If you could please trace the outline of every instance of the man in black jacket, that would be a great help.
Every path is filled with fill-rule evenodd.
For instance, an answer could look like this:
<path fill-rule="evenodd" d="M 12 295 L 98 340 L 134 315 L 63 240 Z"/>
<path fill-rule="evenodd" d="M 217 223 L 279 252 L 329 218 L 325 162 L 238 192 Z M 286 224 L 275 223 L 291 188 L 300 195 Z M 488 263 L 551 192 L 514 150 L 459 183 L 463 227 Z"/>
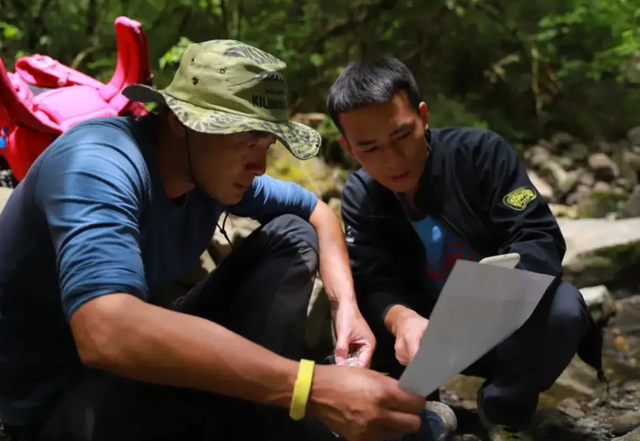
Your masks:
<path fill-rule="evenodd" d="M 556 276 L 555 281 L 525 325 L 462 373 L 487 378 L 477 395 L 480 416 L 493 441 L 526 440 L 529 420 L 536 408 L 539 394 L 552 386 L 576 352 L 602 375 L 601 362 L 602 340 L 578 289 L 562 280 L 562 261 L 566 248 L 560 229 L 548 206 L 529 179 L 525 168 L 510 145 L 500 136 L 489 130 L 461 127 L 430 129 L 428 107 L 421 99 L 412 75 L 405 65 L 393 58 L 385 58 L 372 62 L 355 63 L 347 67 L 331 88 L 327 104 L 329 113 L 342 134 L 341 143 L 363 168 L 350 177 L 344 190 L 342 211 L 358 301 L 377 338 L 378 346 L 371 367 L 385 371 L 397 378 L 416 352 L 421 338 L 429 323 L 428 317 L 456 259 L 476 260 L 497 254 L 520 253 L 519 269 Z"/>

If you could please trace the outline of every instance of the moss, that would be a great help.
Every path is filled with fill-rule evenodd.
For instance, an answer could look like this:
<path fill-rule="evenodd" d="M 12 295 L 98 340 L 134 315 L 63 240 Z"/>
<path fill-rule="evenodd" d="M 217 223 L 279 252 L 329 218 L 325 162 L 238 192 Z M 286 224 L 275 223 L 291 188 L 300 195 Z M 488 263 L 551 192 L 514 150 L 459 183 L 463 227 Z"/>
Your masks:
<path fill-rule="evenodd" d="M 600 218 L 610 213 L 621 213 L 629 196 L 625 193 L 619 194 L 612 192 L 601 192 L 593 191 L 585 202 L 580 205 L 579 210 L 580 217 L 589 218 Z"/>
<path fill-rule="evenodd" d="M 278 144 L 269 151 L 267 166 L 267 173 L 276 178 L 285 181 L 293 181 L 313 192 L 324 199 L 338 196 L 341 192 L 349 172 L 342 169 L 328 166 L 323 160 L 317 157 L 305 161 L 301 161 L 295 158 L 288 152 L 284 146 Z"/>
<path fill-rule="evenodd" d="M 590 253 L 580 256 L 575 264 L 565 269 L 568 280 L 576 283 L 581 286 L 585 286 L 597 283 L 604 283 L 615 280 L 622 271 L 629 268 L 637 266 L 640 262 L 640 241 L 638 241 L 599 249 Z"/>

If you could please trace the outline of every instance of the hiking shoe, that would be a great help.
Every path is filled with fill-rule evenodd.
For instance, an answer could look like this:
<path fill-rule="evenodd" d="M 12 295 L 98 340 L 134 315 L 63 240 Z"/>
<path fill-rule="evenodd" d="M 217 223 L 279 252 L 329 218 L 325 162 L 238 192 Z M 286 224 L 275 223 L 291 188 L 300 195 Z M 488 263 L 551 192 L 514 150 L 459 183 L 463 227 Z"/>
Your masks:
<path fill-rule="evenodd" d="M 490 441 L 533 441 L 533 439 L 527 430 L 520 430 L 506 425 L 496 424 L 490 422 L 483 410 L 478 398 L 478 414 L 482 424 L 487 431 L 488 435 Z"/>
<path fill-rule="evenodd" d="M 421 423 L 420 432 L 413 434 L 407 434 L 400 438 L 392 440 L 384 440 L 387 441 L 452 441 L 457 429 L 457 419 L 452 409 L 445 404 L 437 401 L 427 401 L 425 408 L 421 416 Z"/>

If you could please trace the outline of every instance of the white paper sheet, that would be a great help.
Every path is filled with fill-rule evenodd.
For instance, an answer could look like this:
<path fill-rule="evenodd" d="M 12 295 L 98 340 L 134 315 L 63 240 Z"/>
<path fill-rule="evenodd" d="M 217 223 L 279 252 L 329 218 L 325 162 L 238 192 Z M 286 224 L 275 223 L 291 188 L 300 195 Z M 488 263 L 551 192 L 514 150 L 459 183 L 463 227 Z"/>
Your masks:
<path fill-rule="evenodd" d="M 402 389 L 423 396 L 428 395 L 468 367 L 522 326 L 529 317 L 554 279 L 550 276 L 522 270 L 497 267 L 459 259 L 451 272 L 434 308 L 417 354 L 408 365 L 399 381 Z"/>

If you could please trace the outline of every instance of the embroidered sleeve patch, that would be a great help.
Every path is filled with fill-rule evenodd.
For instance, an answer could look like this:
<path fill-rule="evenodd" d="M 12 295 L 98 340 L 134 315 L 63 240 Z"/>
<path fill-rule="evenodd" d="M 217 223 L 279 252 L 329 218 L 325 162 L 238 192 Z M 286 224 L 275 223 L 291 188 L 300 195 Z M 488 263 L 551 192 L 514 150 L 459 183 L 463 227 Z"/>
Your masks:
<path fill-rule="evenodd" d="M 503 199 L 503 203 L 508 207 L 514 210 L 521 211 L 525 210 L 529 204 L 531 202 L 537 198 L 537 194 L 535 190 L 530 187 L 520 187 L 506 194 Z"/>

